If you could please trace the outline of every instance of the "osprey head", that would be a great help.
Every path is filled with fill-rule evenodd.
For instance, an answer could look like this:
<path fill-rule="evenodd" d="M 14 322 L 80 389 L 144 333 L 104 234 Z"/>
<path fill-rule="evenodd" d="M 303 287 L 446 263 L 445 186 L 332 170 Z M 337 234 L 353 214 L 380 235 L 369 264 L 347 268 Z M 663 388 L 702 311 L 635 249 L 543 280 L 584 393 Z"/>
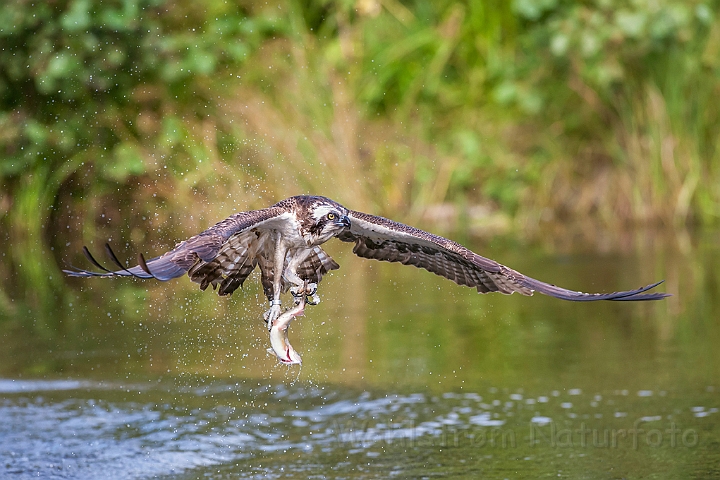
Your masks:
<path fill-rule="evenodd" d="M 310 242 L 315 245 L 321 244 L 338 235 L 345 229 L 350 227 L 350 221 L 348 217 L 348 210 L 341 205 L 331 200 L 324 197 L 315 197 L 308 207 L 308 214 L 309 214 L 307 231 L 310 237 Z"/>

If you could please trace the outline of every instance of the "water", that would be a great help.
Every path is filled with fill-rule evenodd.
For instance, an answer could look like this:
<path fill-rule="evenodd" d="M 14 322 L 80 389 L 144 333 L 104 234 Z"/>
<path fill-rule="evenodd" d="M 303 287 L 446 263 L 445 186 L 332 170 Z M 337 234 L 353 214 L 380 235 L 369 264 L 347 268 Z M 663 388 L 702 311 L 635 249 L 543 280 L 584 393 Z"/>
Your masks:
<path fill-rule="evenodd" d="M 342 267 L 321 283 L 322 303 L 292 324 L 290 337 L 305 362 L 301 368 L 280 366 L 264 352 L 269 342 L 260 320 L 263 307 L 255 281 L 229 299 L 197 291 L 187 279 L 167 284 L 95 279 L 68 282 L 68 293 L 50 309 L 14 306 L 0 321 L 0 459 L 0 477 L 21 478 L 345 478 L 522 477 L 599 478 L 710 478 L 720 476 L 720 331 L 717 271 L 720 264 L 718 234 L 706 233 L 685 244 L 653 238 L 652 247 L 616 250 L 609 254 L 548 255 L 517 248 L 482 250 L 519 271 L 584 291 L 626 289 L 666 277 L 665 290 L 675 295 L 663 302 L 578 304 L 540 297 L 482 296 L 414 268 L 361 261 L 335 245 L 330 249 Z"/>

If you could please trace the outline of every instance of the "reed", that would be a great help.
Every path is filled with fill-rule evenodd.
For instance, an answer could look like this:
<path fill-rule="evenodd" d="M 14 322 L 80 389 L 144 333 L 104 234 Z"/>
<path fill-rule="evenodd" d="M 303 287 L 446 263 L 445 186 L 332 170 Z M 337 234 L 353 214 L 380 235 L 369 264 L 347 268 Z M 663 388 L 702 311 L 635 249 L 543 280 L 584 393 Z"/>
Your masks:
<path fill-rule="evenodd" d="M 21 1 L 11 2 L 0 24 L 0 136 L 0 223 L 6 233 L 7 265 L 0 270 L 9 288 L 0 297 L 0 309 L 14 309 L 15 299 L 61 301 L 67 293 L 56 265 L 85 243 L 111 241 L 118 245 L 141 244 L 158 251 L 238 210 L 260 208 L 292 194 L 322 193 L 350 206 L 442 230 L 451 229 L 476 235 L 513 232 L 530 237 L 550 226 L 582 222 L 618 231 L 639 223 L 678 227 L 717 224 L 720 200 L 719 115 L 712 105 L 719 91 L 720 13 L 716 3 L 673 0 L 616 7 L 613 2 L 585 2 L 581 5 L 525 2 L 422 2 L 410 5 L 391 0 L 352 3 L 291 2 L 273 6 L 252 2 L 242 7 L 218 1 L 195 3 L 150 1 L 93 7 L 83 2 L 54 2 L 29 13 Z"/>

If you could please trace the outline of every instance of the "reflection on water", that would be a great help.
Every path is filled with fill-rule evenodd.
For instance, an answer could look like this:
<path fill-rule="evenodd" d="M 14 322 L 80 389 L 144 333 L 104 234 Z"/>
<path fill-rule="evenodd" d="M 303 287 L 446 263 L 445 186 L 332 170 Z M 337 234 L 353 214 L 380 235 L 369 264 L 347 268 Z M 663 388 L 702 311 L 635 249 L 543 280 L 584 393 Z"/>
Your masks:
<path fill-rule="evenodd" d="M 684 252 L 658 245 L 628 257 L 585 255 L 551 257 L 516 251 L 485 252 L 525 273 L 585 291 L 627 289 L 667 277 L 666 290 L 676 295 L 666 301 L 635 304 L 612 303 L 578 304 L 540 297 L 482 296 L 416 269 L 364 261 L 330 247 L 342 269 L 325 278 L 320 291 L 323 301 L 292 325 L 291 340 L 303 357 L 303 368 L 284 368 L 265 353 L 268 339 L 260 317 L 264 306 L 256 281 L 229 299 L 198 291 L 187 280 L 164 284 L 95 279 L 76 282 L 56 300 L 55 311 L 16 306 L 0 320 L 0 457 L 0 476 L 59 478 L 136 478 L 221 478 L 242 476 L 280 478 L 336 476 L 352 478 L 459 476 L 533 477 L 548 475 L 572 478 L 640 477 L 659 472 L 668 476 L 717 477 L 720 463 L 720 360 L 716 346 L 720 343 L 717 235 L 709 233 Z"/>
<path fill-rule="evenodd" d="M 326 475 L 329 470 L 361 478 L 394 474 L 412 477 L 444 474 L 448 468 L 457 472 L 509 468 L 527 474 L 548 472 L 545 461 L 557 466 L 557 474 L 605 477 L 603 461 L 615 461 L 614 470 L 632 475 L 655 469 L 658 455 L 671 472 L 712 472 L 711 464 L 697 465 L 695 459 L 704 454 L 717 465 L 718 451 L 707 451 L 718 438 L 718 419 L 717 398 L 712 389 L 692 393 L 702 406 L 664 391 L 586 393 L 579 389 L 533 393 L 510 393 L 493 388 L 481 392 L 433 394 L 428 392 L 404 394 L 357 392 L 328 387 L 275 384 L 271 386 L 260 382 L 203 382 L 196 379 L 183 383 L 116 384 L 69 381 L 0 381 L 0 415 L 6 420 L 0 424 L 0 451 L 5 459 L 5 473 L 23 477 L 100 478 L 113 471 L 112 478 L 136 478 L 171 475 L 184 478 L 219 477 L 235 474 L 294 478 L 311 475 Z"/>

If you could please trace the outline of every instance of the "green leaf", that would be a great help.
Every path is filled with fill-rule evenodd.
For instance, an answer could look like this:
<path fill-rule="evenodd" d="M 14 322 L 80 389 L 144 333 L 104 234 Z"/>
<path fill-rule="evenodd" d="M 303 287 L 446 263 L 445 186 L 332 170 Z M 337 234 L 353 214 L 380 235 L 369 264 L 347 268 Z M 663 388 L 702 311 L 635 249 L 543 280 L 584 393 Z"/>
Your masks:
<path fill-rule="evenodd" d="M 130 175 L 140 175 L 146 172 L 145 166 L 141 152 L 137 145 L 130 143 L 123 143 L 116 147 L 113 153 L 113 161 L 109 164 L 104 164 L 102 168 L 106 177 L 119 182 L 126 180 Z"/>
<path fill-rule="evenodd" d="M 70 7 L 66 13 L 61 17 L 61 26 L 66 30 L 70 32 L 84 31 L 88 29 L 91 22 L 90 11 L 90 2 L 87 0 L 75 0 L 70 3 Z"/>

